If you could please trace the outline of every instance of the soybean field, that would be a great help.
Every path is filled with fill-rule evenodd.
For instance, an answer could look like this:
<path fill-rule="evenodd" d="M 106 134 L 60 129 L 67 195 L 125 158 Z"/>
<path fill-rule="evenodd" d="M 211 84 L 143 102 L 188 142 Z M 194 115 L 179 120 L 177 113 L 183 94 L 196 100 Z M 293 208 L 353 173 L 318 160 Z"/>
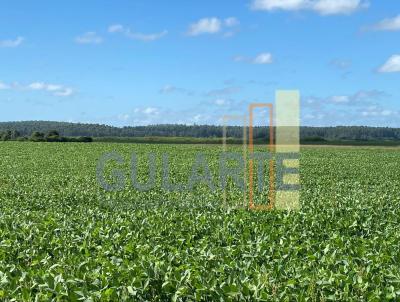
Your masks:
<path fill-rule="evenodd" d="M 0 142 L 0 301 L 304 301 L 400 301 L 400 149 L 377 147 L 303 147 L 300 154 L 301 206 L 298 211 L 257 211 L 238 206 L 243 200 L 243 192 L 230 182 L 224 191 L 217 187 L 221 146 L 207 145 L 96 143 L 56 143 Z M 167 191 L 161 186 L 163 154 L 169 154 L 169 178 L 172 183 L 187 183 L 195 156 L 200 152 L 204 155 L 216 188 L 213 192 L 206 184 L 198 184 L 190 190 Z M 112 183 L 114 171 L 119 173 L 122 187 L 115 191 L 107 191 L 99 184 L 98 173 L 99 159 L 108 152 L 121 155 L 120 161 L 107 164 L 104 170 L 104 180 Z M 148 179 L 149 153 L 153 153 L 156 167 L 155 186 L 150 190 L 139 190 L 132 186 L 132 167 L 137 168 L 136 176 L 143 184 Z M 231 151 L 241 153 L 241 146 L 230 146 Z M 132 151 L 136 154 L 137 165 L 132 165 Z M 267 196 L 263 193 L 257 197 L 260 202 Z"/>

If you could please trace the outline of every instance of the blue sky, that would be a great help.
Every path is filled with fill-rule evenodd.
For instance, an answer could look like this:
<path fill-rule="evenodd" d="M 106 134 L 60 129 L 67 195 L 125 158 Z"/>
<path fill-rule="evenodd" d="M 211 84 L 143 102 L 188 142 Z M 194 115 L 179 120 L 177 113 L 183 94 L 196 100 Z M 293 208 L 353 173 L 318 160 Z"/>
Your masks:
<path fill-rule="evenodd" d="M 48 120 L 103 123 L 120 126 L 162 123 L 219 124 L 223 114 L 246 114 L 249 102 L 273 102 L 276 89 L 298 89 L 301 94 L 301 116 L 303 125 L 345 125 L 400 126 L 400 2 L 391 0 L 296 0 L 142 1 L 136 0 L 118 1 L 30 1 L 3 1 L 0 17 L 0 121 L 25 120 Z"/>

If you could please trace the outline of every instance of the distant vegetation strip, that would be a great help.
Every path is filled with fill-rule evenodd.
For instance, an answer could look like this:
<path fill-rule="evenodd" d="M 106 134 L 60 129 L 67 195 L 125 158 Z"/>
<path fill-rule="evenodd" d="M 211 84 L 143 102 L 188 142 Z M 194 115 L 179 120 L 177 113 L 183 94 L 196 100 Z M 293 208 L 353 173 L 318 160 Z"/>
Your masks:
<path fill-rule="evenodd" d="M 15 130 L 8 130 L 0 132 L 0 141 L 17 141 L 48 142 L 85 142 L 85 143 L 94 141 L 92 137 L 69 137 L 61 136 L 58 131 L 52 130 L 45 134 L 46 133 L 35 131 L 30 134 L 32 135 L 26 136 L 22 135 L 19 131 Z"/>
<path fill-rule="evenodd" d="M 22 121 L 20 122 L 0 122 L 0 134 L 3 140 L 59 141 L 90 141 L 148 143 L 206 143 L 215 144 L 222 143 L 222 126 L 212 125 L 179 125 L 175 124 L 140 126 L 118 127 L 96 124 L 73 123 L 46 121 Z M 400 145 L 400 128 L 353 126 L 339 126 L 335 127 L 300 127 L 301 143 L 306 144 L 365 145 Z M 242 144 L 243 127 L 239 126 L 227 126 L 228 144 Z M 265 143 L 268 139 L 269 127 L 254 127 L 254 137 L 255 143 Z M 58 135 L 54 137 L 55 131 Z"/>
<path fill-rule="evenodd" d="M 14 141 L 49 142 L 84 142 L 82 143 L 95 142 L 124 143 L 149 144 L 213 144 L 215 145 L 222 144 L 222 138 L 205 138 L 183 137 L 157 137 L 153 136 L 145 137 L 75 137 L 68 137 L 60 136 L 57 131 L 51 131 L 46 134 L 39 132 L 34 132 L 29 136 L 20 136 L 18 132 L 10 130 L 0 133 L 0 141 Z M 400 140 L 332 140 L 330 141 L 318 138 L 306 138 L 301 140 L 301 144 L 306 145 L 340 145 L 373 146 L 400 146 Z M 238 145 L 243 143 L 242 139 L 229 137 L 225 140 L 227 144 Z M 261 145 L 266 144 L 266 140 L 258 138 L 254 140 L 254 144 Z"/>
<path fill-rule="evenodd" d="M 182 137 L 96 137 L 92 139 L 95 142 L 106 142 L 123 143 L 166 144 L 222 144 L 222 138 L 204 138 Z M 330 141 L 311 138 L 306 138 L 301 140 L 301 145 L 337 145 L 360 146 L 400 146 L 400 140 L 334 140 Z M 227 138 L 227 144 L 237 145 L 243 143 L 242 139 L 232 138 Z M 255 139 L 253 144 L 261 145 L 266 143 L 265 139 Z"/>

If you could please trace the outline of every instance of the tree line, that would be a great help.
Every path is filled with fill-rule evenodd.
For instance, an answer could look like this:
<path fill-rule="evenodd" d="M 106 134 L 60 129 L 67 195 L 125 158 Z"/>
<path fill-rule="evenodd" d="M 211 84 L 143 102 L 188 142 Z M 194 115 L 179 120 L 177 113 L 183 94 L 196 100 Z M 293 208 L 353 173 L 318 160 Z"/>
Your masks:
<path fill-rule="evenodd" d="M 74 137 L 93 137 L 97 138 L 106 137 L 182 137 L 205 138 L 221 138 L 223 134 L 222 126 L 212 125 L 183 125 L 175 124 L 121 127 L 116 127 L 107 125 L 43 121 L 29 121 L 25 122 L 0 122 L 0 133 L 7 138 L 17 139 L 20 137 L 36 141 L 55 139 L 50 131 L 56 131 L 58 134 L 58 139 Z M 400 128 L 377 127 L 355 126 L 339 126 L 335 127 L 300 127 L 300 136 L 303 141 L 316 141 L 363 140 L 400 140 Z M 268 127 L 254 127 L 253 132 L 254 139 L 259 140 L 269 140 L 269 131 Z M 243 134 L 243 128 L 239 126 L 227 126 L 227 136 L 233 138 L 241 139 Z"/>
<path fill-rule="evenodd" d="M 26 136 L 17 130 L 6 130 L 0 131 L 0 141 L 22 141 L 45 142 L 91 142 L 93 141 L 92 137 L 69 137 L 61 136 L 57 130 L 51 130 L 46 133 L 41 132 L 37 131 L 33 131 L 30 136 Z"/>

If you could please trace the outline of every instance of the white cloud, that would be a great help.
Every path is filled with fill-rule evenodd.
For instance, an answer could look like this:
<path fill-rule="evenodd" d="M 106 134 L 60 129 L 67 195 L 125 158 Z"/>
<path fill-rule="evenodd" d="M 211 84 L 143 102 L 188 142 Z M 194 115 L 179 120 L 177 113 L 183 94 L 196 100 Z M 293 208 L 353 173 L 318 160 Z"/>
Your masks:
<path fill-rule="evenodd" d="M 159 91 L 159 93 L 165 94 L 170 93 L 172 93 L 176 91 L 177 89 L 178 88 L 172 85 L 166 84 L 168 85 L 164 85 Z"/>
<path fill-rule="evenodd" d="M 271 53 L 264 52 L 266 53 L 261 53 L 255 57 L 251 58 L 252 57 L 238 56 L 237 56 L 232 59 L 236 62 L 245 62 L 253 64 L 260 64 L 258 65 L 267 64 L 271 64 L 273 61 L 273 57 Z"/>
<path fill-rule="evenodd" d="M 159 39 L 167 35 L 169 31 L 165 30 L 157 33 L 146 33 L 148 34 L 132 31 L 131 29 L 120 24 L 115 24 L 108 27 L 108 32 L 111 33 L 121 33 L 127 37 L 128 38 L 136 40 L 147 41 L 154 41 Z"/>
<path fill-rule="evenodd" d="M 128 121 L 130 119 L 130 115 L 128 114 L 121 114 L 117 116 L 118 119 L 124 121 Z"/>
<path fill-rule="evenodd" d="M 54 94 L 56 96 L 65 97 L 69 96 L 73 94 L 73 90 L 70 88 L 64 87 L 59 90 L 55 91 Z M 49 91 L 51 91 L 50 89 Z"/>
<path fill-rule="evenodd" d="M 367 2 L 363 2 L 360 0 L 319 0 L 313 5 L 313 9 L 323 15 L 346 14 L 350 14 L 364 7 L 368 6 Z"/>
<path fill-rule="evenodd" d="M 166 124 L 187 124 L 200 123 L 209 124 L 222 123 L 221 116 L 228 114 L 241 114 L 248 106 L 247 102 L 241 102 L 240 108 L 235 112 L 230 105 L 235 101 L 231 100 L 226 100 L 226 103 L 222 106 L 216 106 L 214 99 L 211 101 L 201 102 L 187 108 L 168 108 L 151 105 L 144 107 L 137 107 L 128 112 L 122 112 L 113 116 L 112 117 L 113 121 L 121 124 L 125 126 L 128 125 L 143 125 Z"/>
<path fill-rule="evenodd" d="M 354 94 L 350 96 L 351 99 L 357 102 L 358 101 L 368 101 L 372 100 L 376 101 L 389 96 L 386 92 L 378 90 L 361 90 L 359 91 L 358 91 Z"/>
<path fill-rule="evenodd" d="M 263 10 L 267 11 L 282 10 L 291 11 L 304 10 L 308 10 L 316 12 L 322 15 L 350 14 L 362 8 L 368 7 L 368 2 L 360 0 L 253 0 L 251 7 L 255 10 Z"/>
<path fill-rule="evenodd" d="M 103 42 L 103 38 L 99 36 L 96 32 L 87 32 L 83 34 L 77 37 L 76 37 L 75 41 L 80 44 L 99 44 Z"/>
<path fill-rule="evenodd" d="M 132 39 L 144 41 L 154 41 L 159 39 L 163 37 L 168 34 L 168 31 L 166 30 L 163 31 L 158 33 L 145 34 L 143 33 L 133 32 L 129 32 L 125 35 L 128 35 L 126 36 Z"/>
<path fill-rule="evenodd" d="M 50 91 L 58 91 L 63 89 L 64 88 L 60 85 L 48 84 L 47 86 L 47 90 Z"/>
<path fill-rule="evenodd" d="M 25 85 L 21 84 L 17 82 L 11 84 L 7 84 L 2 82 L 0 82 L 0 90 L 10 89 L 18 91 L 44 91 L 50 93 L 55 96 L 66 97 L 72 95 L 75 91 L 71 88 L 63 85 L 46 83 L 42 82 L 33 82 L 29 84 Z"/>
<path fill-rule="evenodd" d="M 343 96 L 335 96 L 331 97 L 331 101 L 334 103 L 347 103 L 351 101 L 350 97 L 346 95 L 341 95 Z"/>
<path fill-rule="evenodd" d="M 399 16 L 393 18 L 389 18 L 385 19 L 374 25 L 370 27 L 371 29 L 381 31 L 396 31 L 400 30 L 400 15 L 397 15 Z"/>
<path fill-rule="evenodd" d="M 214 17 L 212 18 L 205 18 L 201 19 L 195 23 L 191 24 L 188 31 L 188 35 L 193 36 L 199 35 L 202 34 L 214 34 L 220 32 L 222 28 L 222 23 L 220 19 Z"/>
<path fill-rule="evenodd" d="M 218 89 L 214 89 L 209 91 L 205 93 L 206 96 L 215 97 L 223 97 L 229 95 L 235 94 L 240 92 L 241 88 L 237 86 L 229 86 L 224 88 Z"/>
<path fill-rule="evenodd" d="M 382 101 L 390 95 L 382 91 L 376 90 L 361 90 L 351 94 L 332 96 L 321 98 L 312 97 L 311 99 L 302 101 L 302 114 L 304 125 L 356 125 L 383 125 L 387 126 L 391 124 L 397 127 L 400 115 L 400 111 L 396 111 L 394 108 L 384 107 L 387 103 Z M 318 118 L 320 114 L 324 115 L 322 119 Z"/>
<path fill-rule="evenodd" d="M 198 114 L 194 116 L 193 115 L 192 122 L 196 124 L 198 123 L 202 123 L 206 124 L 206 123 L 209 118 L 209 116 L 207 115 L 202 114 Z"/>
<path fill-rule="evenodd" d="M 237 31 L 231 28 L 237 27 L 240 23 L 238 19 L 234 17 L 229 17 L 224 19 L 220 19 L 215 17 L 211 17 L 209 18 L 203 18 L 194 23 L 192 23 L 187 31 L 187 35 L 192 36 L 197 36 L 203 34 L 216 34 L 222 32 L 224 37 L 229 37 L 233 36 Z M 227 30 L 224 32 L 225 28 Z"/>
<path fill-rule="evenodd" d="M 157 108 L 153 107 L 148 107 L 144 109 L 143 112 L 144 114 L 151 115 L 158 115 L 159 112 Z"/>
<path fill-rule="evenodd" d="M 227 104 L 227 101 L 224 99 L 216 99 L 215 102 L 215 104 L 221 106 Z"/>
<path fill-rule="evenodd" d="M 228 17 L 230 18 L 226 18 L 224 21 L 225 26 L 229 27 L 233 27 L 239 25 L 240 23 L 238 19 L 234 17 Z"/>
<path fill-rule="evenodd" d="M 173 123 L 170 121 L 176 119 L 176 116 L 172 114 L 168 111 L 160 107 L 147 106 L 149 107 L 137 107 L 132 109 L 132 111 L 127 113 L 125 112 L 114 117 L 119 121 L 128 122 L 137 125 L 145 125 L 165 123 Z"/>
<path fill-rule="evenodd" d="M 109 33 L 124 32 L 124 27 L 120 24 L 115 24 L 110 26 L 109 25 L 108 31 Z"/>
<path fill-rule="evenodd" d="M 378 71 L 382 73 L 389 73 L 400 72 L 400 55 L 394 55 L 390 57 L 384 65 L 380 67 Z"/>
<path fill-rule="evenodd" d="M 323 107 L 336 106 L 357 107 L 364 106 L 377 103 L 384 98 L 388 96 L 388 94 L 382 91 L 376 90 L 360 90 L 352 94 L 341 94 L 325 97 L 311 97 L 305 98 L 302 103 L 304 107 L 317 109 Z"/>
<path fill-rule="evenodd" d="M 36 83 L 32 83 L 27 86 L 27 88 L 34 90 L 41 90 L 45 89 L 46 85 L 46 84 L 39 82 L 34 82 Z"/>
<path fill-rule="evenodd" d="M 194 92 L 188 89 L 177 87 L 173 85 L 167 84 L 168 85 L 164 85 L 159 91 L 160 94 L 167 94 L 178 93 L 185 94 L 189 96 L 195 95 L 194 94 Z"/>
<path fill-rule="evenodd" d="M 305 119 L 310 120 L 323 120 L 321 119 L 325 118 L 325 114 L 321 113 L 309 113 L 304 116 Z"/>
<path fill-rule="evenodd" d="M 383 110 L 382 112 L 381 110 L 381 115 L 385 116 L 389 116 L 393 114 L 393 111 L 389 110 Z"/>
<path fill-rule="evenodd" d="M 46 91 L 51 93 L 55 96 L 65 97 L 69 96 L 73 94 L 73 89 L 62 85 L 51 84 L 40 82 L 33 82 L 25 87 L 25 89 L 32 90 L 42 91 Z"/>
<path fill-rule="evenodd" d="M 303 9 L 307 7 L 307 2 L 309 1 L 303 0 L 254 0 L 251 7 L 256 10 L 265 10 L 269 11 L 276 10 L 296 10 Z"/>
<path fill-rule="evenodd" d="M 18 37 L 14 40 L 4 40 L 0 41 L 0 48 L 12 48 L 20 46 L 24 40 L 24 38 L 22 37 Z"/>
<path fill-rule="evenodd" d="M 361 112 L 361 115 L 364 117 L 384 117 L 397 116 L 398 114 L 398 112 L 391 110 L 380 108 L 376 106 L 372 106 L 368 108 Z"/>
<path fill-rule="evenodd" d="M 330 61 L 330 65 L 331 65 L 339 69 L 344 70 L 348 69 L 351 66 L 352 62 L 348 60 L 340 59 L 334 59 Z"/>
<path fill-rule="evenodd" d="M 254 58 L 253 63 L 256 64 L 268 64 L 272 63 L 272 55 L 269 53 L 262 53 L 260 54 Z"/>

